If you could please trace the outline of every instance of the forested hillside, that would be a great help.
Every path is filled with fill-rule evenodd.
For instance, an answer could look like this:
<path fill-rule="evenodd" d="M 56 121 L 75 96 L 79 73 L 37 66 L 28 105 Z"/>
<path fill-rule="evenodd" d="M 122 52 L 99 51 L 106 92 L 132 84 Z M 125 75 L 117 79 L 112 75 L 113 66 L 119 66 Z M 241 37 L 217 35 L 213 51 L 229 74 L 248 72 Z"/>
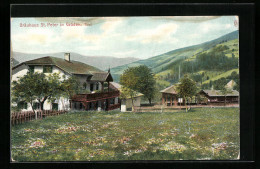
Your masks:
<path fill-rule="evenodd" d="M 197 82 L 198 86 L 202 88 L 207 89 L 211 88 L 218 89 L 225 84 L 232 80 L 239 84 L 239 78 L 238 59 L 239 61 L 238 31 L 235 31 L 219 38 L 205 43 L 184 48 L 171 51 L 164 54 L 153 57 L 145 60 L 141 60 L 133 63 L 121 66 L 111 69 L 113 76 L 115 81 L 119 81 L 119 77 L 122 72 L 128 67 L 138 66 L 143 64 L 151 68 L 154 73 L 157 80 L 158 89 L 162 89 L 169 86 L 174 83 L 178 82 L 179 78 L 188 73 L 190 77 Z M 237 84 L 236 90 L 238 86 Z"/>

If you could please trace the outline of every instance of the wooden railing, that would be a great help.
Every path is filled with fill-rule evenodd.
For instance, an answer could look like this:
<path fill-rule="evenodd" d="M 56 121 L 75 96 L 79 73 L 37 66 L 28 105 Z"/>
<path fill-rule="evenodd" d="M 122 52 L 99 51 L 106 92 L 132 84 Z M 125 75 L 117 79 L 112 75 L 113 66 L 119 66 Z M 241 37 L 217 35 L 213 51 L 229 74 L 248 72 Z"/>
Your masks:
<path fill-rule="evenodd" d="M 94 101 L 101 100 L 109 98 L 117 97 L 121 94 L 120 93 L 119 91 L 112 91 L 108 92 L 97 93 L 85 94 L 79 94 L 75 95 L 72 97 L 72 101 L 85 102 L 89 102 Z"/>
<path fill-rule="evenodd" d="M 23 123 L 29 121 L 37 119 L 41 119 L 48 116 L 54 116 L 66 113 L 67 112 L 63 110 L 55 111 L 48 110 L 44 110 L 42 111 L 34 111 L 37 113 L 35 113 L 32 111 L 15 112 L 12 112 L 11 115 L 11 124 L 14 125 Z"/>

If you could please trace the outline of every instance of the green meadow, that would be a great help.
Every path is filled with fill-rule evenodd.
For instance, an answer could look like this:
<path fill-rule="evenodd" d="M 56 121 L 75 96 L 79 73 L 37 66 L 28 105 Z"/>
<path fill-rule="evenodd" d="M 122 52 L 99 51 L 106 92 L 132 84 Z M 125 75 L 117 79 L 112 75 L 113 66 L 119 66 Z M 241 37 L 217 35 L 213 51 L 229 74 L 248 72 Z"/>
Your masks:
<path fill-rule="evenodd" d="M 11 155 L 13 160 L 17 162 L 32 161 L 94 161 L 141 160 L 236 160 L 238 156 L 240 144 L 239 125 L 239 108 L 195 108 L 187 112 L 181 110 L 177 110 L 170 112 L 163 112 L 159 113 L 151 112 L 140 113 L 134 112 L 127 112 L 123 113 L 118 111 L 102 112 L 72 112 L 58 116 L 53 116 L 47 117 L 41 120 L 35 120 L 11 127 Z"/>

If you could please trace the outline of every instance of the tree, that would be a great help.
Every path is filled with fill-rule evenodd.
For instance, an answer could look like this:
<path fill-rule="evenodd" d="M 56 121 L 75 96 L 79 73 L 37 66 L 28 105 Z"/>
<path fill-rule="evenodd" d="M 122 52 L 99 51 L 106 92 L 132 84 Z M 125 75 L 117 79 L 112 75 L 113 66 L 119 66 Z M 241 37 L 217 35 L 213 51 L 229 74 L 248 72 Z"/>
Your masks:
<path fill-rule="evenodd" d="M 186 102 L 187 98 L 192 98 L 192 96 L 196 95 L 197 89 L 196 83 L 191 79 L 187 76 L 189 75 L 183 75 L 185 76 L 181 78 L 179 82 L 176 86 L 176 90 L 178 94 L 182 97 L 183 97 L 185 106 L 186 108 L 186 113 L 187 111 Z"/>
<path fill-rule="evenodd" d="M 43 75 L 39 74 L 35 74 L 27 73 L 26 75 L 21 78 L 20 77 L 18 81 L 13 81 L 12 83 L 12 87 L 11 94 L 12 102 L 14 102 L 18 104 L 20 101 L 24 101 L 28 103 L 30 103 L 31 107 L 33 108 L 33 102 L 36 98 L 35 94 L 33 89 L 34 89 L 36 85 L 35 82 L 38 79 L 42 78 L 41 76 Z M 33 112 L 35 112 L 34 109 L 33 110 Z"/>
<path fill-rule="evenodd" d="M 151 69 L 144 65 L 140 65 L 140 66 L 133 68 L 133 72 L 137 79 L 137 82 L 133 89 L 145 95 L 143 96 L 148 99 L 150 106 L 151 104 L 151 102 L 155 95 L 156 85 L 155 87 L 156 82 L 153 74 L 152 73 Z"/>
<path fill-rule="evenodd" d="M 134 112 L 134 98 L 137 94 L 137 92 L 133 89 L 137 89 L 136 88 L 138 81 L 138 79 L 135 73 L 135 67 L 131 67 L 127 69 L 126 69 L 120 77 L 120 82 L 122 86 L 120 97 L 121 99 L 125 99 L 129 97 L 131 98 L 132 104 L 132 109 Z"/>
<path fill-rule="evenodd" d="M 220 91 L 220 93 L 224 95 L 224 106 L 226 106 L 226 96 L 230 93 L 232 93 L 232 90 L 224 86 L 223 86 Z"/>
<path fill-rule="evenodd" d="M 17 99 L 16 100 L 16 101 L 20 101 L 20 100 L 28 102 L 31 106 L 34 113 L 33 103 L 34 101 L 38 101 L 40 105 L 40 109 L 43 110 L 43 107 L 44 103 L 47 99 L 51 99 L 56 97 L 60 94 L 61 90 L 61 83 L 59 74 L 55 73 L 46 76 L 44 73 L 37 73 L 28 72 L 27 74 L 22 77 L 19 78 L 18 81 L 13 81 L 12 86 L 12 96 Z"/>
<path fill-rule="evenodd" d="M 72 98 L 73 95 L 77 94 L 81 91 L 79 79 L 75 76 L 71 76 L 67 78 L 66 79 L 64 74 L 63 78 L 64 80 L 62 81 L 61 88 L 63 92 L 63 97 L 68 98 Z"/>
<path fill-rule="evenodd" d="M 63 80 L 64 79 L 61 84 L 61 88 L 62 92 L 60 96 L 58 97 L 63 97 L 69 99 L 71 99 L 74 95 L 79 93 L 81 92 L 83 93 L 80 83 L 79 79 L 75 76 L 69 76 L 67 79 L 64 74 L 63 76 Z M 64 106 L 65 105 L 63 101 L 65 100 L 62 100 L 63 108 Z M 83 88 L 86 92 L 85 86 Z"/>

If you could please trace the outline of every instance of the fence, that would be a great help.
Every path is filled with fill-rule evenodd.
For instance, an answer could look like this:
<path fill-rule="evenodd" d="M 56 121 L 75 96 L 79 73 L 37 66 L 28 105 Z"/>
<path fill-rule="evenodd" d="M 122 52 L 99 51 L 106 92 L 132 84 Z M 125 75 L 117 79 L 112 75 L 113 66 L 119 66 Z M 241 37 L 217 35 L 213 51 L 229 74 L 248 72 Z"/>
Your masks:
<path fill-rule="evenodd" d="M 35 113 L 32 111 L 15 112 L 11 113 L 11 124 L 14 125 L 23 123 L 27 121 L 30 121 L 36 119 L 40 119 L 44 118 L 48 116 L 54 116 L 62 114 L 64 114 L 68 111 L 61 110 L 57 111 L 46 110 L 42 110 L 44 111 L 34 111 L 37 113 Z"/>

